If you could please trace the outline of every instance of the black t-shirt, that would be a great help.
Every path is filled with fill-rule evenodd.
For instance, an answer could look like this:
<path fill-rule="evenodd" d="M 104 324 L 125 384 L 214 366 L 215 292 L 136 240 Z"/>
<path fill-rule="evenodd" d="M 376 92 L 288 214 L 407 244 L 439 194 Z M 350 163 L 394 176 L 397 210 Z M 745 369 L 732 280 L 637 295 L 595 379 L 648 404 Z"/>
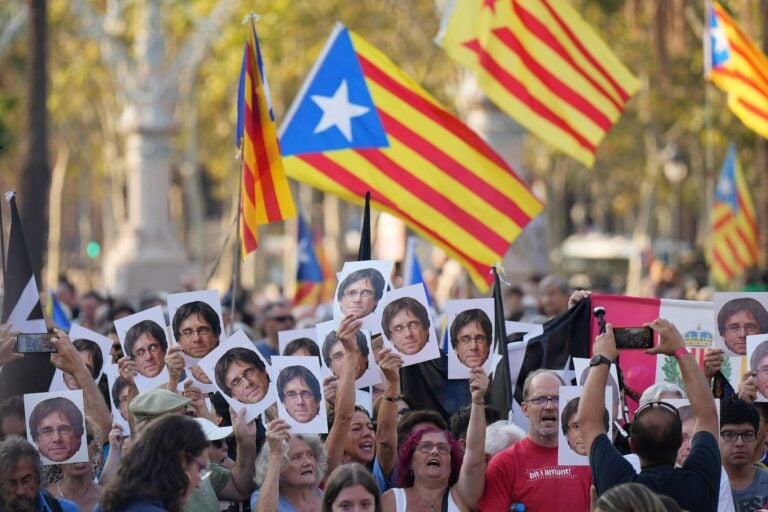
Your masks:
<path fill-rule="evenodd" d="M 637 474 L 630 463 L 615 449 L 605 434 L 598 436 L 593 443 L 589 459 L 594 484 L 599 495 L 619 484 L 633 482 L 644 484 L 657 493 L 670 496 L 684 509 L 698 512 L 717 511 L 721 465 L 719 447 L 715 438 L 710 432 L 698 432 L 693 438 L 690 454 L 681 468 L 675 468 L 671 465 L 663 465 L 647 467 Z"/>

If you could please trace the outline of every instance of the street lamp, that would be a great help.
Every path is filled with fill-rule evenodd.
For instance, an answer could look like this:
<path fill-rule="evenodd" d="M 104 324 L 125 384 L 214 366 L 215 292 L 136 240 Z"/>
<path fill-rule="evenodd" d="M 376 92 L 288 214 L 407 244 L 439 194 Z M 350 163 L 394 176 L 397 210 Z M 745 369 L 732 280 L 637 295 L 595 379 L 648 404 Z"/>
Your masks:
<path fill-rule="evenodd" d="M 671 224 L 671 236 L 673 245 L 670 254 L 670 265 L 677 266 L 680 246 L 680 219 L 681 185 L 688 173 L 688 166 L 687 155 L 674 143 L 669 143 L 664 150 L 663 171 L 672 188 L 673 192 L 670 196 Z"/>

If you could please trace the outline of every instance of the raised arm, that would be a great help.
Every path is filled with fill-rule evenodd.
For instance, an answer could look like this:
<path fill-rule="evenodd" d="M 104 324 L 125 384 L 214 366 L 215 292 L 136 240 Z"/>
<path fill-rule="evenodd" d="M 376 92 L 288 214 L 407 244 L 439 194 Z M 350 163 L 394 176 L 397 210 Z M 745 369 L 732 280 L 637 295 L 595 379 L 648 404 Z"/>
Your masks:
<path fill-rule="evenodd" d="M 255 484 L 253 480 L 255 475 L 256 443 L 256 425 L 255 420 L 249 423 L 245 421 L 246 410 L 242 409 L 236 414 L 230 408 L 233 424 L 234 434 L 237 442 L 236 463 L 230 472 L 230 479 L 218 495 L 221 501 L 245 501 L 255 489 Z"/>
<path fill-rule="evenodd" d="M 287 450 L 287 446 L 290 439 L 290 427 L 285 420 L 280 419 L 276 419 L 268 424 L 266 432 L 266 437 L 269 448 L 269 460 L 264 481 L 261 487 L 255 512 L 273 512 L 278 510 L 279 496 L 279 479 L 283 457 Z"/>
<path fill-rule="evenodd" d="M 593 361 L 598 360 L 598 356 L 602 356 L 607 360 L 591 367 L 579 401 L 578 414 L 579 427 L 586 447 L 587 453 L 591 453 L 592 442 L 600 435 L 606 433 L 603 422 L 605 406 L 605 390 L 611 363 L 615 361 L 618 356 L 612 325 L 606 323 L 606 332 L 597 336 L 593 345 Z"/>
<path fill-rule="evenodd" d="M 52 343 L 56 346 L 57 352 L 50 355 L 51 363 L 59 369 L 73 376 L 83 393 L 84 406 L 86 415 L 99 426 L 102 432 L 109 432 L 111 428 L 111 413 L 97 384 L 68 335 L 59 329 L 54 329 L 56 337 L 52 338 Z"/>
<path fill-rule="evenodd" d="M 17 338 L 10 332 L 11 328 L 10 322 L 0 325 L 0 369 L 2 369 L 2 365 L 6 364 L 24 357 L 25 355 L 13 352 L 13 346 Z"/>
<path fill-rule="evenodd" d="M 697 361 L 687 350 L 682 336 L 673 324 L 666 320 L 659 318 L 647 325 L 654 329 L 660 336 L 659 345 L 645 352 L 651 354 L 662 354 L 675 357 L 677 359 L 695 420 L 694 427 L 694 433 L 701 431 L 709 431 L 717 440 L 719 436 L 717 428 L 718 422 L 717 413 L 713 397 L 707 380 Z"/>
<path fill-rule="evenodd" d="M 172 392 L 177 392 L 182 372 L 184 371 L 185 363 L 181 347 L 179 345 L 170 347 L 166 353 L 164 361 L 168 371 L 169 380 L 165 387 Z"/>
<path fill-rule="evenodd" d="M 474 509 L 484 492 L 486 463 L 485 458 L 485 438 L 486 426 L 484 397 L 489 384 L 489 379 L 482 368 L 472 368 L 469 382 L 472 403 L 466 439 L 467 443 L 463 461 L 458 480 L 455 487 L 461 501 L 470 509 Z"/>
<path fill-rule="evenodd" d="M 355 337 L 355 333 L 363 323 L 352 315 L 346 315 L 337 330 L 337 340 L 341 342 L 345 349 L 345 353 L 336 394 L 336 401 L 334 421 L 325 442 L 328 460 L 326 475 L 330 474 L 334 469 L 342 463 L 346 437 L 349 431 L 354 413 L 355 397 L 355 375 L 359 352 Z"/>
<path fill-rule="evenodd" d="M 397 403 L 400 392 L 400 377 L 399 370 L 403 364 L 403 358 L 388 348 L 384 348 L 380 353 L 380 359 L 379 366 L 385 378 L 385 388 L 377 418 L 377 443 L 376 452 L 384 477 L 389 479 L 397 459 L 397 422 L 398 414 Z"/>
<path fill-rule="evenodd" d="M 127 399 L 128 405 L 140 393 L 135 383 L 135 377 L 138 373 L 136 362 L 129 356 L 124 356 L 118 360 L 118 370 L 119 374 L 127 384 L 128 388 L 128 395 Z M 137 432 L 135 428 L 135 424 L 133 415 L 128 408 L 127 419 L 132 439 L 136 439 Z"/>

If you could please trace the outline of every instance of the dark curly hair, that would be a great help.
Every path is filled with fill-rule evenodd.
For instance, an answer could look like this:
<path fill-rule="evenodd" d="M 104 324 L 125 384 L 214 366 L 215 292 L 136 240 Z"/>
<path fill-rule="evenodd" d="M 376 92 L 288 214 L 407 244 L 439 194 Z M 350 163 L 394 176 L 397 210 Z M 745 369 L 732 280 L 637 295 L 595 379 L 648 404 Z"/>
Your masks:
<path fill-rule="evenodd" d="M 187 490 L 189 482 L 182 460 L 189 462 L 201 455 L 208 444 L 207 440 L 200 426 L 194 419 L 180 415 L 169 415 L 153 422 L 143 431 L 141 436 L 122 460 L 115 479 L 105 488 L 100 504 L 105 512 L 121 510 L 127 504 L 141 498 L 150 498 L 160 501 L 165 509 L 171 512 L 177 512 L 182 510 L 181 498 Z"/>
<path fill-rule="evenodd" d="M 414 486 L 414 475 L 412 471 L 412 460 L 417 446 L 425 435 L 431 433 L 442 433 L 451 447 L 451 473 L 449 479 L 449 487 L 454 485 L 458 480 L 461 467 L 463 460 L 463 452 L 457 442 L 448 431 L 430 427 L 414 432 L 407 437 L 398 450 L 398 458 L 395 471 L 397 475 L 396 487 L 405 488 Z"/>

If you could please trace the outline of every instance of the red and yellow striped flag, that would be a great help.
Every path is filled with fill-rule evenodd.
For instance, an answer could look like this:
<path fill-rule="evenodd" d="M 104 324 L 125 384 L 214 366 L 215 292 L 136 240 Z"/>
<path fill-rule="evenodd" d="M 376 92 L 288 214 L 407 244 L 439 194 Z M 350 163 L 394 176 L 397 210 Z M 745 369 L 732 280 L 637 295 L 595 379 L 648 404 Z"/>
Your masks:
<path fill-rule="evenodd" d="M 718 3 L 714 2 L 710 11 L 709 24 L 709 54 L 707 61 L 709 65 L 709 77 L 717 87 L 728 94 L 728 105 L 732 112 L 749 128 L 764 138 L 768 138 L 768 58 L 759 48 L 733 21 Z"/>
<path fill-rule="evenodd" d="M 749 191 L 749 187 L 744 177 L 736 152 L 735 144 L 731 144 L 716 187 L 712 214 L 711 267 L 716 283 L 725 287 L 736 277 L 750 267 L 757 265 L 760 246 L 756 213 Z"/>
<path fill-rule="evenodd" d="M 367 191 L 371 191 L 371 206 L 400 217 L 413 229 L 460 262 L 480 289 L 487 290 L 493 263 L 501 259 L 511 243 L 543 206 L 514 172 L 480 137 L 450 113 L 384 55 L 359 36 L 338 25 L 281 127 L 281 142 L 286 150 L 285 166 L 288 176 L 361 205 Z M 335 110 L 327 109 L 328 104 L 338 105 Z"/>
<path fill-rule="evenodd" d="M 248 31 L 240 77 L 238 100 L 238 117 L 236 143 L 241 150 L 242 160 L 242 174 L 240 215 L 241 247 L 243 258 L 258 247 L 258 225 L 285 219 L 295 215 L 295 208 L 288 181 L 286 177 L 271 106 L 268 87 L 255 28 L 251 21 Z"/>
<path fill-rule="evenodd" d="M 597 148 L 623 111 L 627 102 L 640 86 L 638 79 L 631 74 L 596 33 L 566 0 L 456 0 L 454 9 L 447 13 L 448 21 L 439 37 L 441 45 L 448 55 L 474 71 L 482 89 L 500 108 L 528 130 L 549 144 L 590 167 L 593 165 Z"/>

